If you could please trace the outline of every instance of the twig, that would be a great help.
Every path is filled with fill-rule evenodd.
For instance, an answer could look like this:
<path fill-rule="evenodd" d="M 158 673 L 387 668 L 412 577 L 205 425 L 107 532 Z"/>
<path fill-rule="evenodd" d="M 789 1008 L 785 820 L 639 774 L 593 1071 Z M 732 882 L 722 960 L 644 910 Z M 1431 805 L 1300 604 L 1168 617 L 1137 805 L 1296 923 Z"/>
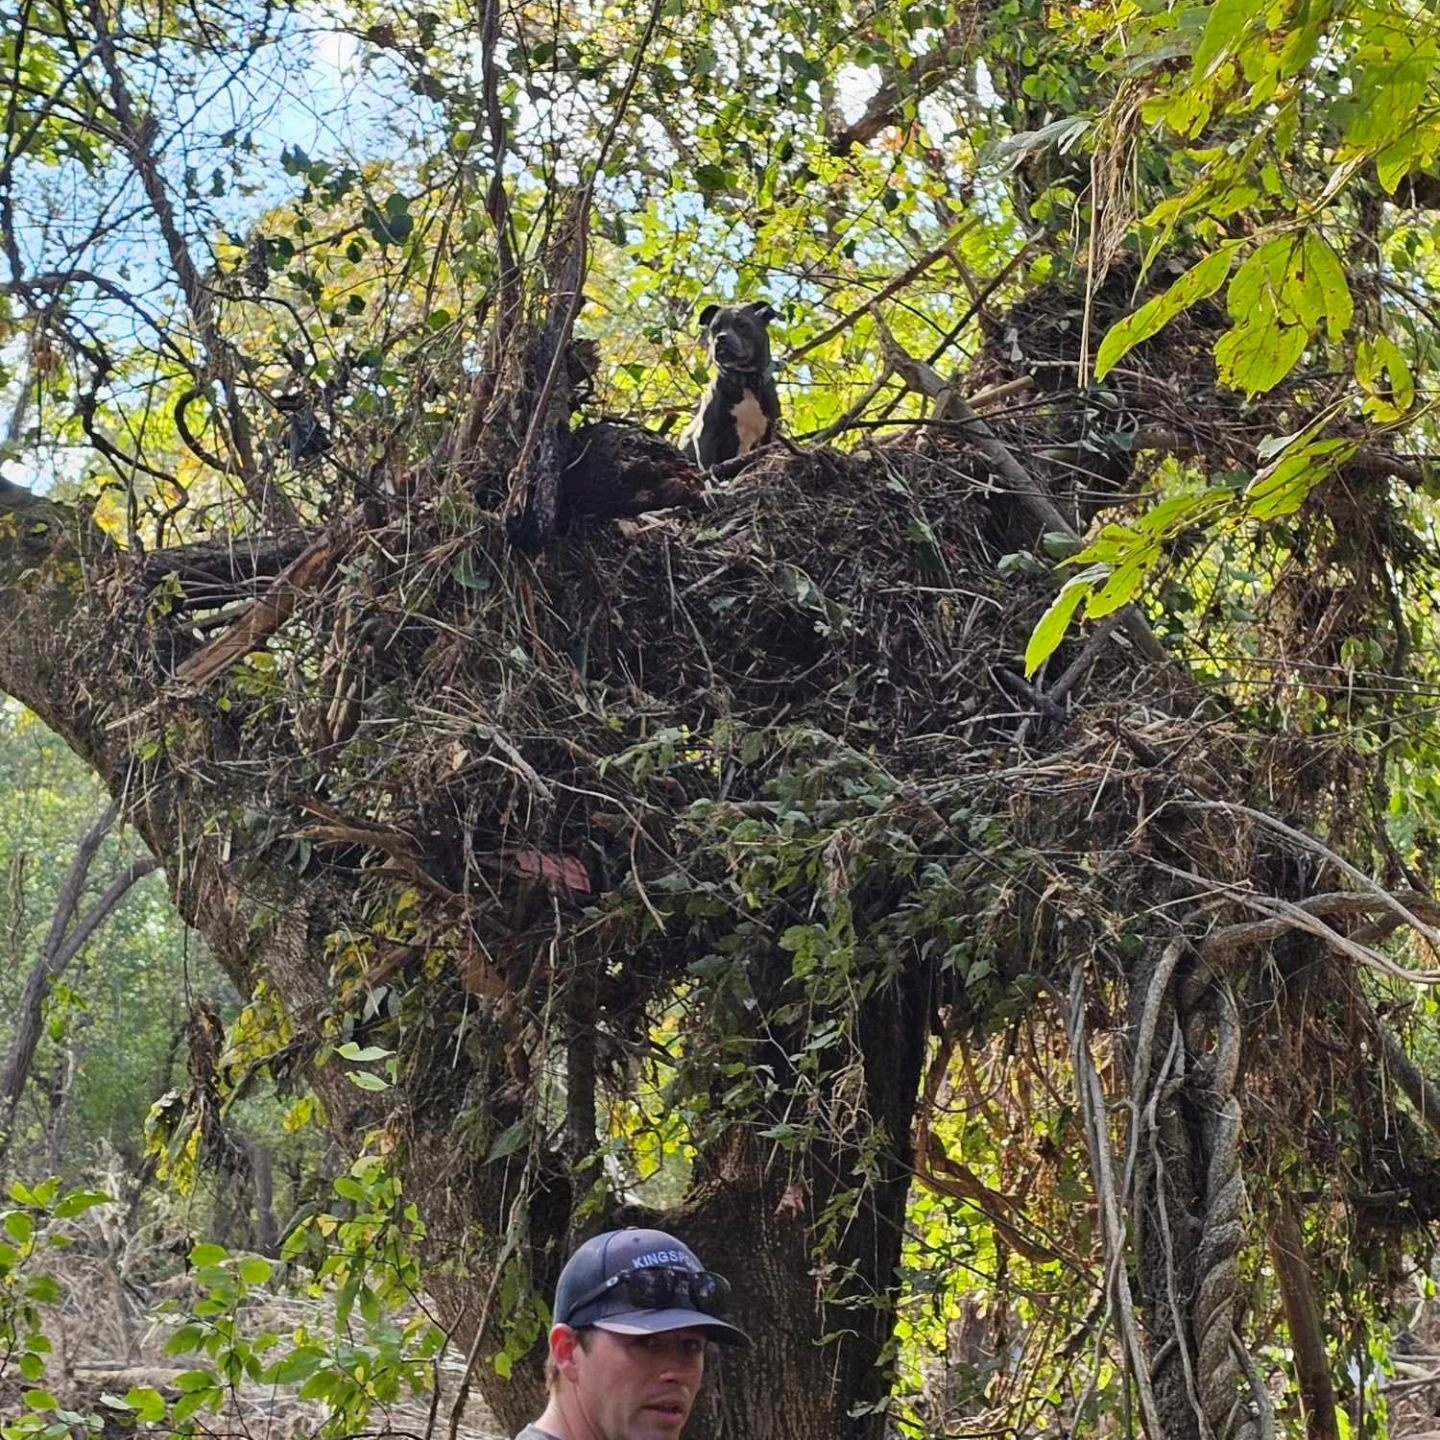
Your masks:
<path fill-rule="evenodd" d="M 977 226 L 978 220 L 968 219 L 948 234 L 943 240 L 890 281 L 875 294 L 800 346 L 786 353 L 784 362 L 788 367 L 848 329 L 875 306 L 883 302 L 914 281 L 935 263 L 946 256 L 952 246 Z"/>
<path fill-rule="evenodd" d="M 1102 647 L 1121 623 L 1121 612 L 1116 611 L 1105 617 L 1086 640 L 1078 654 L 1045 693 L 1048 699 L 1058 706 L 1089 667 L 1094 664 Z"/>
<path fill-rule="evenodd" d="M 1152 1438 L 1167 1433 L 1159 1418 L 1125 1262 L 1125 1228 L 1115 1176 L 1104 1094 L 1090 1053 L 1085 1028 L 1083 966 L 1077 964 L 1072 975 L 1067 1029 L 1074 1066 L 1077 1099 L 1085 1124 L 1095 1182 L 1111 1302 L 1119 1316 L 1119 1330 L 1147 1429 Z"/>
<path fill-rule="evenodd" d="M 1172 802 L 1194 809 L 1219 810 L 1246 817 L 1285 837 L 1301 848 L 1325 858 L 1424 938 L 1436 953 L 1440 956 L 1440 933 L 1424 922 L 1408 907 L 1357 867 L 1347 861 L 1324 843 L 1260 810 L 1237 802 L 1224 801 L 1179 800 Z"/>

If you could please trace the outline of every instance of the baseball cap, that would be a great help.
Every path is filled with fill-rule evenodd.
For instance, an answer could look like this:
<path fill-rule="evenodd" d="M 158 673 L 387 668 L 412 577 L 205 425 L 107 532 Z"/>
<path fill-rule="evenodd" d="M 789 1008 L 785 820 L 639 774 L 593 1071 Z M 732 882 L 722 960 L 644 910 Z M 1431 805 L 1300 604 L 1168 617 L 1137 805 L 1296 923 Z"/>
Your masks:
<path fill-rule="evenodd" d="M 726 1344 L 749 1346 L 748 1336 L 723 1316 L 728 1309 L 729 1283 L 705 1269 L 691 1249 L 673 1236 L 654 1229 L 630 1228 L 599 1234 L 581 1245 L 567 1262 L 558 1281 L 553 1314 L 554 1322 L 577 1328 L 592 1326 L 621 1334 L 640 1335 L 689 1328 L 706 1331 L 707 1337 Z"/>

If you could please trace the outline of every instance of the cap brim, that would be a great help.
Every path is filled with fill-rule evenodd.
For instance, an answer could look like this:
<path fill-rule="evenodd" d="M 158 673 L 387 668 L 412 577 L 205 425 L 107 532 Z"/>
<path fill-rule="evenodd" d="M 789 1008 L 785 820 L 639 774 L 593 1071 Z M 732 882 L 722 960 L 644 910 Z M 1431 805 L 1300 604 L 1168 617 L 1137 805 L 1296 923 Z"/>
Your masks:
<path fill-rule="evenodd" d="M 751 1342 L 748 1336 L 735 1325 L 699 1311 L 687 1309 L 667 1309 L 663 1310 L 633 1310 L 607 1314 L 587 1323 L 601 1329 L 624 1335 L 648 1335 L 683 1329 L 703 1330 L 707 1337 L 721 1343 L 749 1348 Z"/>

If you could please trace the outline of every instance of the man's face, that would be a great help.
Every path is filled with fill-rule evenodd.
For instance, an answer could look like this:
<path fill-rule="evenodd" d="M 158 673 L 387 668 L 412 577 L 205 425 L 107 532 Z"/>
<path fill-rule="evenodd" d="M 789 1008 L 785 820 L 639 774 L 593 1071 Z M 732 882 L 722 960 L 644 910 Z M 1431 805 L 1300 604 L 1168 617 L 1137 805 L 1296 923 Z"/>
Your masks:
<path fill-rule="evenodd" d="M 705 1338 L 700 1330 L 684 1329 L 643 1336 L 628 1336 L 593 1328 L 582 1348 L 575 1331 L 559 1325 L 552 1334 L 552 1351 L 561 1374 L 561 1402 L 571 1440 L 677 1440 L 690 1414 L 703 1377 Z"/>

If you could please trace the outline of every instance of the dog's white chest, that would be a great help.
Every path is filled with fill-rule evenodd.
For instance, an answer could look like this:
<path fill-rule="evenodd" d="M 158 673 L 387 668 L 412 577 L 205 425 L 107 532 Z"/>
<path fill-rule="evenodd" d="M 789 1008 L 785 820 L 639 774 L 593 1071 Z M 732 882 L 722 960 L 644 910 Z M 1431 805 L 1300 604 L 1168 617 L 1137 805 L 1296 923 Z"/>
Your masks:
<path fill-rule="evenodd" d="M 739 402 L 731 408 L 738 438 L 740 455 L 744 455 L 762 441 L 768 427 L 768 419 L 758 399 L 751 390 L 746 390 Z"/>

